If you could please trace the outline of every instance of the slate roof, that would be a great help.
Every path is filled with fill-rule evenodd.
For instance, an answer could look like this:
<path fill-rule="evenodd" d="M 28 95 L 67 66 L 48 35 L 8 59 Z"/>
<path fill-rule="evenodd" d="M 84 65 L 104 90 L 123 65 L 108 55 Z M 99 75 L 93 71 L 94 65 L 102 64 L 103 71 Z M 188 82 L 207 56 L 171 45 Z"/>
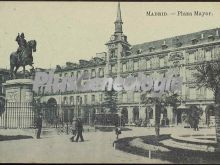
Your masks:
<path fill-rule="evenodd" d="M 91 67 L 95 67 L 101 65 L 105 65 L 105 60 L 102 60 L 104 59 L 97 57 L 96 57 L 92 58 L 92 59 L 88 61 L 89 60 L 79 60 L 79 63 L 66 62 L 66 65 L 61 67 L 62 66 L 57 65 L 56 70 L 56 71 L 60 71 L 63 70 L 61 71 L 76 69 Z"/>
<path fill-rule="evenodd" d="M 155 48 L 155 50 L 162 50 L 162 45 L 164 44 L 164 40 L 168 49 L 177 47 L 176 45 L 179 41 L 182 45 L 183 46 L 192 45 L 192 41 L 193 39 L 197 39 L 198 40 L 197 44 L 205 42 L 207 42 L 208 37 L 211 37 L 211 35 L 216 38 L 219 38 L 219 36 L 216 36 L 216 31 L 217 29 L 220 36 L 220 28 L 214 28 L 216 29 L 205 30 L 193 33 L 182 35 L 177 36 L 163 39 L 150 42 L 146 42 L 141 44 L 133 45 L 131 49 L 132 53 L 133 54 L 137 54 L 138 50 L 141 49 L 143 53 L 144 52 L 150 52 L 150 47 Z M 203 40 L 201 37 L 202 33 L 203 35 Z"/>

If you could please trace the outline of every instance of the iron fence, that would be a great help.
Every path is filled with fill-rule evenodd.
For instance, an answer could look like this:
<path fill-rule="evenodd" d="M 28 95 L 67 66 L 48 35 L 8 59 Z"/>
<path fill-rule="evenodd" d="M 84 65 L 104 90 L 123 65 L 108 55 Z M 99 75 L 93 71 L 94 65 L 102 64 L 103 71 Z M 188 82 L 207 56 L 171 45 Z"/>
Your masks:
<path fill-rule="evenodd" d="M 5 108 L 1 110 L 4 111 L 1 113 L 0 120 L 0 127 L 3 128 L 29 128 L 34 127 L 35 117 L 34 108 L 32 103 L 28 102 L 6 102 L 4 107 Z"/>

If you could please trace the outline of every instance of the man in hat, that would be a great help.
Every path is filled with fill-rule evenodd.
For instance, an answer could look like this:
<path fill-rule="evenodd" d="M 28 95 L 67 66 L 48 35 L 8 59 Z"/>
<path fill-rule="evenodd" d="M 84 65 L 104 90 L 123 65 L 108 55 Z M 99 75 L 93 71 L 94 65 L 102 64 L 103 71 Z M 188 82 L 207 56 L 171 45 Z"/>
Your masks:
<path fill-rule="evenodd" d="M 82 133 L 83 129 L 83 125 L 81 120 L 82 119 L 78 118 L 76 123 L 76 127 L 77 133 L 76 141 L 77 143 L 79 138 L 80 138 L 82 143 L 84 140 Z"/>
<path fill-rule="evenodd" d="M 15 42 L 16 40 L 19 46 L 16 53 L 17 53 L 18 57 L 18 61 L 21 61 L 21 54 L 22 50 L 26 47 L 27 43 L 26 39 L 25 38 L 24 33 L 21 33 L 21 36 L 18 32 L 18 37 L 17 35 Z"/>
<path fill-rule="evenodd" d="M 27 43 L 27 42 L 25 38 L 24 33 L 21 33 L 20 38 L 20 40 L 21 48 L 25 48 Z"/>
<path fill-rule="evenodd" d="M 40 113 L 37 119 L 36 128 L 37 126 L 37 139 L 40 139 L 40 137 L 42 126 L 42 113 Z"/>
<path fill-rule="evenodd" d="M 73 136 L 69 139 L 73 142 L 76 141 L 74 139 L 77 133 L 76 131 L 76 127 L 77 119 L 74 117 L 73 116 L 72 126 L 71 130 L 72 128 L 72 132 Z"/>

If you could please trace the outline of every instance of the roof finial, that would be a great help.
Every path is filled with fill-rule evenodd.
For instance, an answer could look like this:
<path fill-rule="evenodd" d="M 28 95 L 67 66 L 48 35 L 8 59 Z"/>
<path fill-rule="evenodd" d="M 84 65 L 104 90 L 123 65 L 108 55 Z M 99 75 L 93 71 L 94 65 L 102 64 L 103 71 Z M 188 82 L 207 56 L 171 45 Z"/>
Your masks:
<path fill-rule="evenodd" d="M 116 22 L 122 22 L 121 14 L 120 3 L 121 2 L 118 2 L 117 15 Z"/>
<path fill-rule="evenodd" d="M 118 33 L 122 33 L 122 24 L 123 24 L 121 16 L 120 2 L 118 2 L 117 15 L 117 17 L 115 23 L 115 32 Z"/>

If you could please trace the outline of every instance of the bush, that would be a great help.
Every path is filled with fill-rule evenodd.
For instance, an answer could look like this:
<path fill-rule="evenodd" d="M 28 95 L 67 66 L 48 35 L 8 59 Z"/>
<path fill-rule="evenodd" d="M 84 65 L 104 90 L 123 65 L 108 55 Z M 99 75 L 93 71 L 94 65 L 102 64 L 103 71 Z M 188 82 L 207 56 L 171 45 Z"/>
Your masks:
<path fill-rule="evenodd" d="M 136 126 L 140 127 L 142 124 L 142 120 L 140 118 L 139 120 L 135 120 L 134 124 L 135 122 L 135 126 Z"/>
<path fill-rule="evenodd" d="M 114 125 L 119 124 L 120 120 L 119 116 L 117 115 L 119 114 L 105 114 L 101 113 L 103 114 L 95 114 L 95 125 L 99 125 L 112 126 L 116 126 Z"/>

